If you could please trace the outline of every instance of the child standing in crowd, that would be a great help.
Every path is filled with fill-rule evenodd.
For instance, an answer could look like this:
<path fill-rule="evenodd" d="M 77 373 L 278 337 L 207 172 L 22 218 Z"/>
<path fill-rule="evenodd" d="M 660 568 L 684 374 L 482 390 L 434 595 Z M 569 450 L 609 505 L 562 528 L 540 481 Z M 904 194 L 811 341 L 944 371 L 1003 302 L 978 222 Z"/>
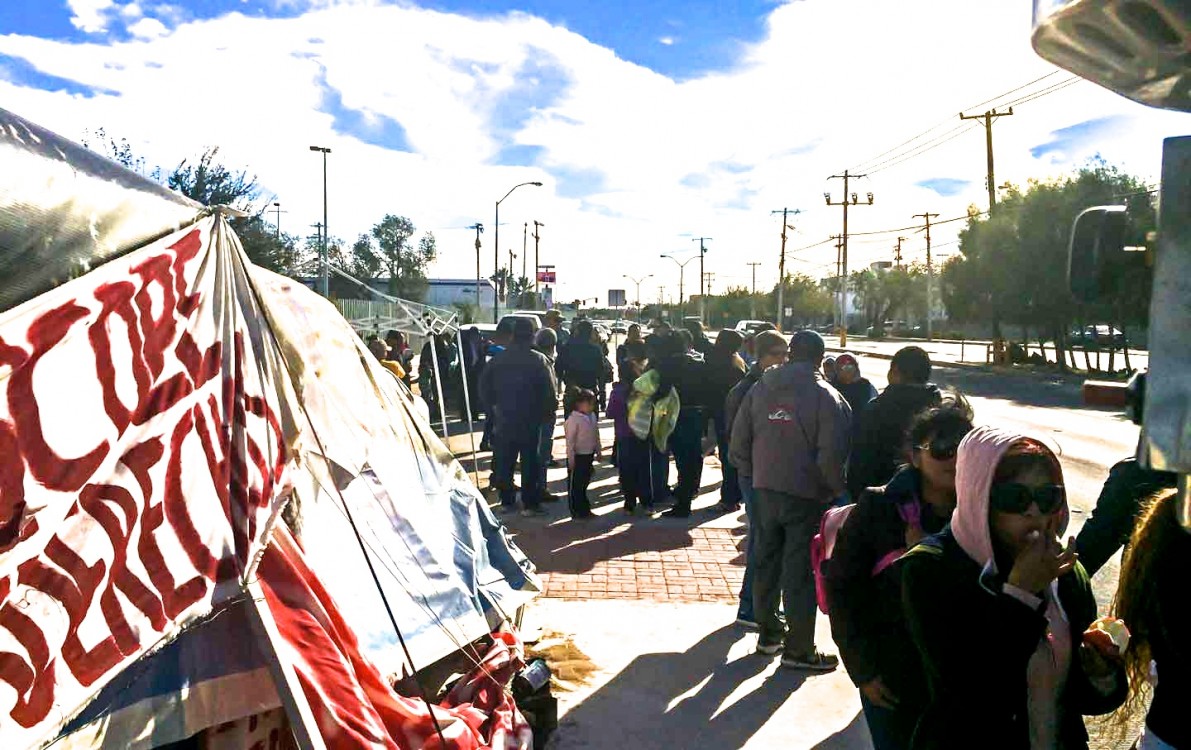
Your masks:
<path fill-rule="evenodd" d="M 639 500 L 647 513 L 652 511 L 653 505 L 649 471 L 649 442 L 636 437 L 629 424 L 628 413 L 628 401 L 632 391 L 633 382 L 643 373 L 644 361 L 638 358 L 628 358 L 620 362 L 620 380 L 613 386 L 608 404 L 607 416 L 613 419 L 615 428 L 615 441 L 614 457 L 618 469 L 619 483 L 624 500 L 624 511 L 632 515 Z"/>
<path fill-rule="evenodd" d="M 596 394 L 588 388 L 580 389 L 575 398 L 572 411 L 566 420 L 564 428 L 568 459 L 569 509 L 573 520 L 593 517 L 587 497 L 587 489 L 592 477 L 594 459 L 601 454 L 596 414 Z"/>

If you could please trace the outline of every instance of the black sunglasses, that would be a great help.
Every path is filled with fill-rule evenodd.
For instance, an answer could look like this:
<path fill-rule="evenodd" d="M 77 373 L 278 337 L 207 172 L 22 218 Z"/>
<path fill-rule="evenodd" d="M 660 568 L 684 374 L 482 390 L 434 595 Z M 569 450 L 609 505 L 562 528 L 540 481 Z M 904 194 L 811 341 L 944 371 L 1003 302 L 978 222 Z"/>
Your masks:
<path fill-rule="evenodd" d="M 1054 514 L 1062 505 L 1065 498 L 1065 489 L 1063 485 L 1046 485 L 1034 487 L 1012 482 L 993 485 L 990 490 L 990 503 L 992 509 L 1003 513 L 1020 514 L 1026 513 L 1032 505 L 1036 504 L 1040 512 L 1045 515 Z"/>
<path fill-rule="evenodd" d="M 915 448 L 919 450 L 928 451 L 933 458 L 941 461 L 954 459 L 957 454 L 959 445 L 967 433 L 966 432 L 936 436 L 927 443 L 916 445 Z"/>

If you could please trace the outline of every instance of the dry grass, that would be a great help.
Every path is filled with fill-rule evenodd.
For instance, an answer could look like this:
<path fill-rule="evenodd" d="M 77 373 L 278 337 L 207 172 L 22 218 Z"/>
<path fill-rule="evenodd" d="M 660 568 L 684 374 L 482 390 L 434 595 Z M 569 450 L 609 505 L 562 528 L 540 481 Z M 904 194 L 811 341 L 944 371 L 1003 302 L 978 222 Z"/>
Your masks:
<path fill-rule="evenodd" d="M 569 635 L 553 631 L 543 631 L 538 641 L 525 647 L 527 661 L 540 657 L 546 661 L 552 671 L 551 684 L 555 690 L 565 692 L 573 691 L 586 684 L 598 668 L 584 652 L 577 647 Z"/>

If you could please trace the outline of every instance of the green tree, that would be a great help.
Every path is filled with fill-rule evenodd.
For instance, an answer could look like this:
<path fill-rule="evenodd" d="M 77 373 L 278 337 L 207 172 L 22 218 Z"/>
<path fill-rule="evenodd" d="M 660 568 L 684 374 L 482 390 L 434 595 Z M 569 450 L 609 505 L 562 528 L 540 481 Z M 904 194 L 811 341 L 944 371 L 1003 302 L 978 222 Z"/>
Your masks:
<path fill-rule="evenodd" d="M 264 219 L 263 213 L 270 201 L 261 199 L 261 192 L 256 176 L 250 176 L 245 170 L 235 171 L 217 161 L 219 147 L 208 147 L 194 162 L 184 159 L 165 179 L 169 187 L 206 206 L 224 205 L 242 212 L 248 216 L 230 218 L 230 222 L 250 260 L 255 264 L 280 273 L 292 274 L 301 266 L 298 240 L 287 235 L 279 234 L 274 226 Z"/>
<path fill-rule="evenodd" d="M 423 300 L 427 286 L 425 271 L 427 266 L 436 256 L 436 242 L 433 234 L 427 231 L 415 244 L 413 239 L 416 229 L 411 220 L 406 217 L 388 214 L 374 226 L 369 234 L 360 236 L 352 247 L 352 267 L 370 279 L 383 275 L 388 277 L 388 291 L 391 295 L 413 300 Z"/>
<path fill-rule="evenodd" d="M 797 274 L 786 276 L 783 294 L 783 305 L 791 309 L 792 314 L 787 321 L 797 325 L 813 324 L 831 316 L 833 301 L 831 291 L 825 288 L 816 280 L 806 275 Z M 767 309 L 776 310 L 777 285 L 768 296 Z"/>
<path fill-rule="evenodd" d="M 943 297 L 952 318 L 988 322 L 997 336 L 1002 322 L 1016 323 L 1055 342 L 1060 367 L 1067 367 L 1068 333 L 1073 323 L 1102 322 L 1144 324 L 1149 302 L 1150 272 L 1139 267 L 1121 276 L 1113 294 L 1104 303 L 1081 308 L 1070 295 L 1067 285 L 1067 251 L 1073 219 L 1084 209 L 1095 205 L 1126 204 L 1129 223 L 1125 244 L 1141 245 L 1156 223 L 1155 210 L 1143 180 L 1124 173 L 1096 159 L 1071 176 L 1047 181 L 1030 180 L 1025 190 L 1011 188 L 990 218 L 971 211 L 966 228 L 960 233 L 960 255 L 943 265 Z"/>

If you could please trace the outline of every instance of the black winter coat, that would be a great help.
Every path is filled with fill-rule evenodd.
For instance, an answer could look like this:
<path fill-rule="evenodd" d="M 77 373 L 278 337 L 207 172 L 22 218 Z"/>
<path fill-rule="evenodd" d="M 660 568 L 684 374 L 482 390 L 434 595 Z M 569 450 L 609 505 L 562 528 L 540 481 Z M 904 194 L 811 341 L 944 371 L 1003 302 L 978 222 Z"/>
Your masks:
<path fill-rule="evenodd" d="M 1090 517 L 1077 535 L 1076 546 L 1082 563 L 1090 575 L 1094 575 L 1113 555 L 1127 543 L 1132 533 L 1142 502 L 1161 490 L 1176 487 L 1177 477 L 1174 473 L 1144 469 L 1133 457 L 1121 461 L 1112 467 Z"/>
<path fill-rule="evenodd" d="M 917 468 L 905 467 L 885 487 L 869 489 L 862 494 L 837 536 L 833 553 L 826 569 L 832 635 L 851 679 L 857 686 L 878 677 L 897 696 L 900 710 L 922 709 L 926 699 L 926 683 L 918 653 L 913 647 L 902 608 L 902 569 L 900 563 L 895 563 L 874 576 L 873 571 L 878 562 L 891 553 L 905 549 L 906 524 L 898 509 L 903 504 L 917 505 L 923 529 L 928 534 L 938 533 L 946 523 L 946 519 L 939 519 L 919 498 L 920 477 Z"/>
<path fill-rule="evenodd" d="M 497 354 L 485 367 L 480 380 L 480 394 L 493 419 L 493 435 L 505 437 L 527 437 L 537 433 L 544 422 L 552 420 L 557 406 L 557 383 L 547 357 L 527 346 L 514 345 Z"/>
<path fill-rule="evenodd" d="M 1004 579 L 981 578 L 983 569 L 962 550 L 949 528 L 918 545 L 902 558 L 903 606 L 913 641 L 920 653 L 928 684 L 928 703 L 915 732 L 913 750 L 1029 750 L 1027 666 L 1047 628 L 1046 615 L 999 591 Z M 1095 691 L 1084 673 L 1077 653 L 1085 631 L 1098 614 L 1087 572 L 1077 563 L 1074 570 L 1058 579 L 1058 597 L 1070 624 L 1072 646 L 1071 665 L 1060 705 L 1059 739 L 1063 750 L 1087 750 L 1088 737 L 1082 717 L 1109 713 L 1122 704 L 1128 691 L 1123 669 L 1117 670 L 1115 691 L 1106 696 Z"/>
<path fill-rule="evenodd" d="M 904 451 L 907 432 L 915 415 L 923 410 L 941 403 L 941 393 L 935 384 L 895 384 L 889 386 L 863 410 L 859 418 L 860 425 L 849 463 L 848 488 L 854 498 L 867 488 L 885 485 L 905 461 Z"/>

